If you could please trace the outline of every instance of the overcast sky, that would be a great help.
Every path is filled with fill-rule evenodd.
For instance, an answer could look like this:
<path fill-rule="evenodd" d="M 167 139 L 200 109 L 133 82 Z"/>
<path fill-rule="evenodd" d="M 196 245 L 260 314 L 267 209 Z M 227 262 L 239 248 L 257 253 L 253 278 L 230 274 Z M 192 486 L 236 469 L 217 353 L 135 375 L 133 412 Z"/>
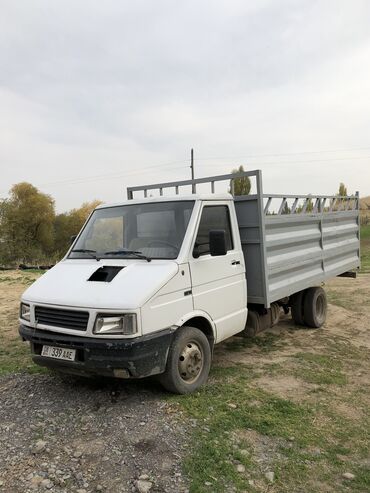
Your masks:
<path fill-rule="evenodd" d="M 30 182 L 55 198 L 58 211 L 68 210 L 92 199 L 114 202 L 125 198 L 125 186 L 189 178 L 190 147 L 195 149 L 196 177 L 225 173 L 241 163 L 248 169 L 263 169 L 265 191 L 275 193 L 334 193 L 343 180 L 351 193 L 359 188 L 363 196 L 370 193 L 370 2 L 366 0 L 211 0 L 207 1 L 131 0 L 78 1 L 60 0 L 0 0 L 0 197 L 5 197 L 12 184 L 22 181 Z"/>

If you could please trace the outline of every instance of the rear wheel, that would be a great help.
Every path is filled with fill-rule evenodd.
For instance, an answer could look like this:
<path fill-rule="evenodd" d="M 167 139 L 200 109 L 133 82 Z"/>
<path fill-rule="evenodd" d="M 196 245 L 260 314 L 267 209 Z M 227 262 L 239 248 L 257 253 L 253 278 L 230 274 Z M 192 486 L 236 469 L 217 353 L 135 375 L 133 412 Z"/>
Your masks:
<path fill-rule="evenodd" d="M 300 291 L 294 294 L 291 298 L 291 314 L 294 322 L 298 325 L 303 325 L 305 324 L 304 315 L 304 300 L 306 292 L 304 289 L 304 291 Z"/>
<path fill-rule="evenodd" d="M 319 328 L 325 323 L 327 311 L 327 299 L 325 291 L 320 287 L 313 287 L 306 290 L 306 293 L 304 299 L 304 321 L 306 325 L 312 328 Z"/>
<path fill-rule="evenodd" d="M 206 382 L 209 373 L 211 362 L 211 350 L 209 342 L 206 336 L 198 329 L 191 327 L 181 327 L 176 333 L 169 351 L 166 368 L 165 372 L 159 377 L 161 383 L 165 388 L 171 392 L 179 394 L 186 394 L 194 391 Z"/>
<path fill-rule="evenodd" d="M 248 312 L 248 316 L 246 326 L 244 330 L 242 331 L 241 335 L 244 337 L 254 337 L 258 333 L 261 331 L 261 322 L 259 313 L 249 308 Z"/>

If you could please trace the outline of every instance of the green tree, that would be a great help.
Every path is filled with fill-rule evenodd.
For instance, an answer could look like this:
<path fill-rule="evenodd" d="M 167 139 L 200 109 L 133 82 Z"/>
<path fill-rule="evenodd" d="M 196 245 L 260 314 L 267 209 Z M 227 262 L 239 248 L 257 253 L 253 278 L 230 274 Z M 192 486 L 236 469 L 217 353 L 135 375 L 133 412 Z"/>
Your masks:
<path fill-rule="evenodd" d="M 335 202 L 333 209 L 334 210 L 340 210 L 343 208 L 345 208 L 348 203 L 345 199 L 340 198 L 348 196 L 348 193 L 347 188 L 344 183 L 341 182 L 339 185 L 338 192 L 336 195 L 338 197 Z"/>
<path fill-rule="evenodd" d="M 314 206 L 313 202 L 311 198 L 309 198 L 307 202 L 307 205 L 305 199 L 302 202 L 296 209 L 296 213 L 302 213 L 305 203 L 306 205 L 306 207 L 305 212 L 307 213 L 311 213 L 313 210 Z"/>
<path fill-rule="evenodd" d="M 230 181 L 230 192 L 234 191 L 233 192 L 233 196 L 247 195 L 249 194 L 251 189 L 251 185 L 250 178 L 247 176 L 244 177 L 236 178 Z M 234 174 L 240 173 L 245 171 L 243 166 L 242 165 L 237 168 L 238 169 L 233 169 L 232 172 Z"/>
<path fill-rule="evenodd" d="M 282 213 L 283 214 L 289 214 L 291 213 L 291 209 L 288 204 L 289 203 L 285 202 L 284 207 Z"/>
<path fill-rule="evenodd" d="M 342 196 L 346 196 L 348 195 L 347 190 L 347 188 L 344 183 L 341 182 L 339 186 L 338 195 L 344 197 Z"/>
<path fill-rule="evenodd" d="M 36 259 L 41 260 L 52 253 L 53 245 L 53 224 L 55 216 L 54 201 L 51 196 L 42 193 L 34 186 L 25 182 L 14 185 L 11 189 L 9 198 L 0 202 L 0 259 L 1 263 L 18 262 L 30 262 Z"/>
<path fill-rule="evenodd" d="M 54 251 L 56 256 L 60 257 L 64 255 L 70 246 L 71 237 L 78 234 L 89 215 L 101 202 L 97 200 L 85 203 L 79 208 L 73 209 L 66 213 L 59 214 L 55 217 L 54 226 Z"/>

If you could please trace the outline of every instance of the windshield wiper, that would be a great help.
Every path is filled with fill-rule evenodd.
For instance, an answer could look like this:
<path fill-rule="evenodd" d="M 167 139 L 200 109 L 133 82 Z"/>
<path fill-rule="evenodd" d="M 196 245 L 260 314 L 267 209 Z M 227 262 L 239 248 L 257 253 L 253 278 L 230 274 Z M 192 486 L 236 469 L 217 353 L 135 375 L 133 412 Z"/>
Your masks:
<path fill-rule="evenodd" d="M 76 252 L 74 253 L 85 253 L 90 255 L 90 256 L 98 261 L 101 259 L 99 257 L 98 259 L 97 253 L 95 250 L 85 249 L 72 249 L 70 253 Z"/>
<path fill-rule="evenodd" d="M 147 260 L 147 262 L 150 262 L 152 259 L 141 252 L 140 251 L 136 251 L 123 249 L 122 250 L 110 251 L 104 252 L 104 255 L 131 255 L 141 259 Z"/>

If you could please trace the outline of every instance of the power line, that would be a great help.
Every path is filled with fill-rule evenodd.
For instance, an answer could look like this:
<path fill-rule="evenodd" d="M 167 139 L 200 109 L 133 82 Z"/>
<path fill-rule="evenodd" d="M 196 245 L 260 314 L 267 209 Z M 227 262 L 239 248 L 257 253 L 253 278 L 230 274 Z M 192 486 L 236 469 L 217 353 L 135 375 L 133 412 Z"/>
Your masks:
<path fill-rule="evenodd" d="M 317 163 L 335 161 L 350 161 L 355 160 L 370 159 L 370 156 L 365 156 L 359 157 L 333 158 L 313 160 L 298 160 L 290 161 L 273 161 L 261 162 L 253 163 L 253 166 L 268 165 L 272 164 L 275 165 L 291 165 L 296 164 L 313 163 Z M 202 164 L 203 167 L 220 166 L 227 166 L 221 163 L 216 165 L 212 164 Z"/>
<path fill-rule="evenodd" d="M 83 178 L 76 179 L 73 181 L 68 181 L 60 183 L 57 182 L 53 184 L 39 185 L 39 187 L 52 186 L 56 185 L 65 184 L 71 185 L 90 182 L 98 180 L 104 181 L 105 180 L 116 179 L 121 178 L 125 178 L 129 176 L 137 176 L 146 169 L 142 169 L 138 172 L 130 173 L 124 173 L 109 175 L 92 176 Z M 182 166 L 178 167 L 174 167 L 169 171 L 179 169 L 183 169 L 187 166 Z"/>
<path fill-rule="evenodd" d="M 252 159 L 256 158 L 257 159 L 261 157 L 278 157 L 299 155 L 310 154 L 320 154 L 338 152 L 355 152 L 363 150 L 370 150 L 370 147 L 360 147 L 358 148 L 337 149 L 327 150 L 303 151 L 283 153 L 259 154 L 253 154 L 241 156 L 227 156 L 221 157 L 219 156 L 198 158 L 197 157 L 198 161 L 230 159 Z"/>
<path fill-rule="evenodd" d="M 45 183 L 37 186 L 41 187 L 52 187 L 58 185 L 65 185 L 85 183 L 97 180 L 104 180 L 122 178 L 139 175 L 143 172 L 149 172 L 161 168 L 171 167 L 171 170 L 183 169 L 188 166 L 184 160 L 180 160 L 167 163 L 154 165 L 138 169 L 132 172 L 126 172 L 104 173 L 104 174 L 74 178 Z M 302 151 L 298 152 L 286 153 L 256 154 L 246 155 L 242 157 L 222 157 L 218 156 L 212 157 L 196 158 L 200 161 L 221 160 L 236 160 L 259 159 L 265 157 L 273 157 L 296 156 L 314 154 L 320 154 L 340 152 L 355 152 L 365 150 L 370 150 L 370 147 L 360 147 L 358 148 L 336 149 L 328 150 Z M 281 161 L 270 161 L 253 163 L 253 166 L 272 165 L 282 165 L 303 164 L 342 161 L 349 161 L 366 159 L 370 159 L 370 156 L 348 156 L 341 158 L 330 158 L 307 160 Z M 208 164 L 200 163 L 201 168 L 227 166 L 226 164 Z M 1 195 L 8 194 L 4 190 Z M 181 166 L 172 166 L 181 163 Z M 192 166 L 194 161 L 192 156 Z"/>
<path fill-rule="evenodd" d="M 109 173 L 105 173 L 100 175 L 87 176 L 78 178 L 68 179 L 60 181 L 46 183 L 39 186 L 47 186 L 57 184 L 71 183 L 77 181 L 81 181 L 83 182 L 91 179 L 93 180 L 103 178 L 112 178 L 124 176 L 130 176 L 138 174 L 144 171 L 150 171 L 151 169 L 155 169 L 174 165 L 184 161 L 178 161 L 176 162 L 168 163 L 164 164 L 151 166 L 142 168 L 138 171 L 122 173 L 122 172 Z M 176 167 L 172 169 L 177 169 Z"/>
<path fill-rule="evenodd" d="M 57 185 L 61 185 L 78 184 L 97 180 L 101 180 L 118 178 L 122 178 L 128 176 L 133 176 L 141 174 L 144 170 L 150 172 L 150 170 L 155 169 L 171 166 L 174 164 L 182 163 L 185 161 L 178 161 L 174 162 L 168 163 L 142 168 L 141 167 L 138 171 L 121 173 L 123 172 L 107 173 L 99 175 L 88 176 L 57 181 L 45 183 L 38 185 L 39 188 L 52 186 Z M 182 169 L 186 167 L 186 164 L 181 165 L 183 166 L 172 167 L 172 169 Z M 1 195 L 9 193 L 4 191 L 0 193 Z"/>

